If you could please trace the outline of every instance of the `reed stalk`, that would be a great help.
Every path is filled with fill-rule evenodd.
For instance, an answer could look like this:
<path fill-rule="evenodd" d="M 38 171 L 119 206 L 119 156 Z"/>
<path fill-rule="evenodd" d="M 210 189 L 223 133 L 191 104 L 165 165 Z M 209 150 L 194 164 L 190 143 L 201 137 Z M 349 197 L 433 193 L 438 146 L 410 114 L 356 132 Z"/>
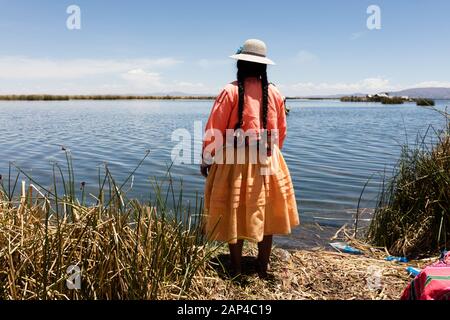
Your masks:
<path fill-rule="evenodd" d="M 412 257 L 419 257 L 425 255 L 432 255 L 444 249 L 448 249 L 450 236 L 450 115 L 446 112 L 438 111 L 448 119 L 444 130 L 436 130 L 431 127 L 424 136 L 419 136 L 413 146 L 405 145 L 402 150 L 401 156 L 392 177 L 383 182 L 374 216 L 368 232 L 368 239 L 374 245 L 386 247 L 391 254 Z"/>
<path fill-rule="evenodd" d="M 187 298 L 193 281 L 211 267 L 209 261 L 217 247 L 207 242 L 202 229 L 202 209 L 201 200 L 193 207 L 182 199 L 182 191 L 177 192 L 172 178 L 163 180 L 154 180 L 152 197 L 145 204 L 133 199 L 128 199 L 124 187 L 130 180 L 145 158 L 139 164 L 122 183 L 116 181 L 106 166 L 103 175 L 99 175 L 99 187 L 90 206 L 85 203 L 85 182 L 81 186 L 81 201 L 77 198 L 76 181 L 70 151 L 65 150 L 67 168 L 54 164 L 52 188 L 46 188 L 18 167 L 17 174 L 12 176 L 14 165 L 10 169 L 8 180 L 0 179 L 0 300 L 7 299 L 162 299 Z M 67 282 L 71 274 L 66 271 L 71 267 L 80 267 L 81 288 L 71 289 Z M 34 193 L 21 191 L 19 195 L 15 194 L 20 177 L 32 184 L 39 192 Z M 178 199 L 175 205 L 170 204 L 168 199 Z"/>

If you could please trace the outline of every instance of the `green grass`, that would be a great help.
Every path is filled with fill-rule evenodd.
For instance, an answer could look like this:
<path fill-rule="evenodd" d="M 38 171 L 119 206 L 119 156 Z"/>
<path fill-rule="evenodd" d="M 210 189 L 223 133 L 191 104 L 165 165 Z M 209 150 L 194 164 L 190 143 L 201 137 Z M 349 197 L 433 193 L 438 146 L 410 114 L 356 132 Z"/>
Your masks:
<path fill-rule="evenodd" d="M 0 177 L 0 300 L 7 299 L 171 299 L 186 298 L 193 285 L 199 287 L 200 276 L 210 268 L 209 261 L 217 247 L 207 242 L 202 229 L 202 203 L 200 199 L 190 206 L 183 198 L 182 188 L 177 192 L 169 172 L 164 180 L 155 180 L 148 186 L 153 190 L 151 198 L 145 204 L 133 199 L 128 199 L 124 189 L 139 165 L 122 184 L 115 180 L 106 166 L 99 176 L 98 189 L 95 195 L 86 195 L 84 183 L 77 186 L 69 150 L 65 150 L 67 162 L 65 166 L 54 165 L 53 184 L 52 188 L 45 188 L 19 168 L 14 173 L 14 166 L 11 166 L 7 177 Z M 81 290 L 69 290 L 66 285 L 67 269 L 71 264 L 81 268 Z M 22 194 L 19 183 L 23 177 L 33 184 Z M 86 197 L 91 197 L 93 205 L 86 205 Z"/>
<path fill-rule="evenodd" d="M 402 150 L 402 154 L 392 177 L 383 184 L 374 216 L 368 232 L 368 239 L 373 245 L 386 247 L 391 254 L 415 257 L 437 253 L 443 249 L 448 249 L 450 237 L 450 129 L 449 114 L 443 113 L 447 118 L 447 125 L 444 130 L 436 131 L 431 128 L 425 136 L 417 139 L 415 146 L 405 145 Z M 432 140 L 431 147 L 428 139 Z"/>

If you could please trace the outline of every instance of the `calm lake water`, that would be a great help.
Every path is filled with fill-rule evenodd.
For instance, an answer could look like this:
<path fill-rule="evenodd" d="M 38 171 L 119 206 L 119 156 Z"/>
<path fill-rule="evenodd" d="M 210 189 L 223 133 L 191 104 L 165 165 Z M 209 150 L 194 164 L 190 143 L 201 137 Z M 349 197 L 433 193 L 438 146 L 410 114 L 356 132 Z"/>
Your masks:
<path fill-rule="evenodd" d="M 7 176 L 9 161 L 13 161 L 44 185 L 49 186 L 53 162 L 65 163 L 64 154 L 61 150 L 61 144 L 72 151 L 77 183 L 85 181 L 89 190 L 94 191 L 98 181 L 98 168 L 106 162 L 118 182 L 123 181 L 144 156 L 147 149 L 152 150 L 150 155 L 136 174 L 130 196 L 147 199 L 152 190 L 150 179 L 154 177 L 163 177 L 171 161 L 171 151 L 178 142 L 170 139 L 175 129 L 185 128 L 194 136 L 194 121 L 200 121 L 205 124 L 213 101 L 78 101 L 56 102 L 19 102 L 0 102 L 0 175 Z M 443 127 L 443 118 L 435 112 L 408 104 L 396 106 L 384 106 L 380 104 L 346 103 L 331 100 L 325 101 L 296 100 L 287 102 L 291 110 L 288 119 L 288 133 L 283 152 L 290 169 L 295 188 L 302 221 L 338 226 L 351 221 L 362 189 L 369 177 L 373 175 L 362 198 L 361 207 L 373 208 L 383 171 L 390 173 L 400 153 L 401 145 L 407 140 L 413 143 L 418 132 L 424 133 L 430 124 L 438 128 Z M 174 177 L 183 179 L 184 193 L 187 198 L 193 200 L 197 191 L 202 194 L 204 179 L 199 175 L 198 165 L 174 165 L 171 170 Z M 450 105 L 449 101 L 436 101 L 439 107 Z"/>

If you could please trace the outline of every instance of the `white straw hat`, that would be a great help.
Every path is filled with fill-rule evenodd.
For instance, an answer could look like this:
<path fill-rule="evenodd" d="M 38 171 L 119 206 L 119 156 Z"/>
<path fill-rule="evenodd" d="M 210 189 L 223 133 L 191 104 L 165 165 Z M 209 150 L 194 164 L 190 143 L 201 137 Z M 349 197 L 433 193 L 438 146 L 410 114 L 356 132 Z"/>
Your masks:
<path fill-rule="evenodd" d="M 229 57 L 237 60 L 241 60 L 263 64 L 274 65 L 275 63 L 271 60 L 266 57 L 267 53 L 267 48 L 264 42 L 260 40 L 254 39 L 250 39 L 245 41 L 244 45 L 237 51 L 237 53 Z"/>

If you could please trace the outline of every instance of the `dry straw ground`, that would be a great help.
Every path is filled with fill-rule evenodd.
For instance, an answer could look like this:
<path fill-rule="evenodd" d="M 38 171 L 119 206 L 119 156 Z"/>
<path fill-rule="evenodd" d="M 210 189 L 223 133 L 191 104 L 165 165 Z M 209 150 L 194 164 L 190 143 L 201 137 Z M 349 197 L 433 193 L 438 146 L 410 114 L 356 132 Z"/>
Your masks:
<path fill-rule="evenodd" d="M 356 256 L 322 249 L 313 251 L 304 250 L 290 251 L 274 248 L 271 266 L 271 277 L 267 280 L 259 280 L 253 267 L 256 249 L 253 244 L 245 247 L 244 276 L 238 280 L 230 278 L 226 273 L 228 262 L 227 248 L 200 244 L 201 237 L 196 228 L 186 229 L 173 220 L 156 216 L 150 210 L 135 204 L 131 212 L 135 217 L 131 220 L 129 215 L 102 212 L 101 206 L 89 208 L 79 207 L 72 212 L 76 218 L 49 216 L 45 214 L 45 208 L 24 205 L 13 207 L 4 202 L 0 204 L 0 299 L 7 299 L 327 299 L 397 299 L 410 279 L 403 264 L 384 261 L 385 252 L 365 245 L 355 240 L 350 242 L 363 251 L 364 255 Z M 68 290 L 66 286 L 66 270 L 75 260 L 82 269 L 82 291 Z"/>

